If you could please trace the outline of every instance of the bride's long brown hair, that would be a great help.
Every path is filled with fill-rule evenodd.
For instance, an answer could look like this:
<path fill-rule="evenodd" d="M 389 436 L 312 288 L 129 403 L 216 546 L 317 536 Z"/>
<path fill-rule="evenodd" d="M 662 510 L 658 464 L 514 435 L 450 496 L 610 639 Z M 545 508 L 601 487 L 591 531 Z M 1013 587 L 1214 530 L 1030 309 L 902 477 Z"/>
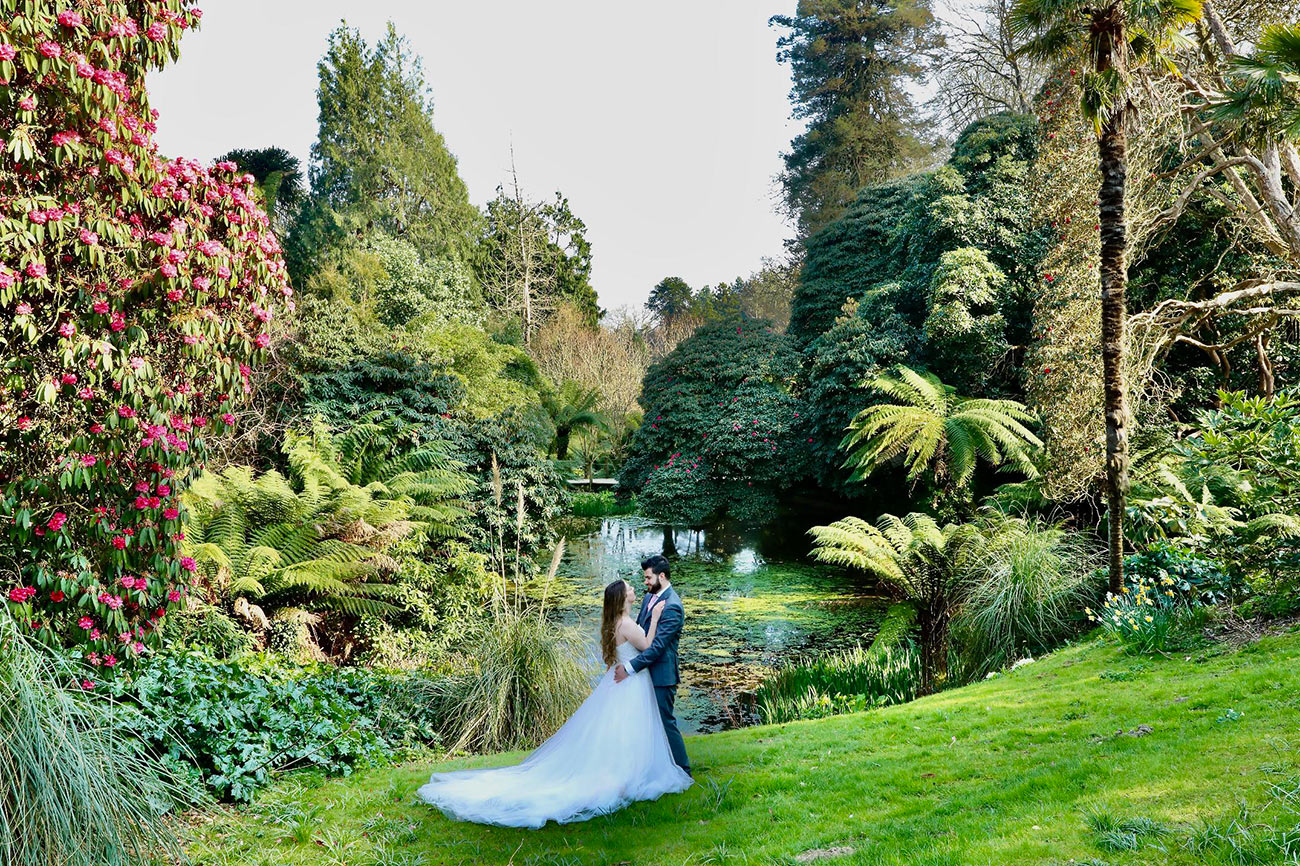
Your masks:
<path fill-rule="evenodd" d="M 618 664 L 615 633 L 617 625 L 624 613 L 628 583 L 622 578 L 607 585 L 604 592 L 602 620 L 600 639 L 602 657 L 607 666 Z"/>

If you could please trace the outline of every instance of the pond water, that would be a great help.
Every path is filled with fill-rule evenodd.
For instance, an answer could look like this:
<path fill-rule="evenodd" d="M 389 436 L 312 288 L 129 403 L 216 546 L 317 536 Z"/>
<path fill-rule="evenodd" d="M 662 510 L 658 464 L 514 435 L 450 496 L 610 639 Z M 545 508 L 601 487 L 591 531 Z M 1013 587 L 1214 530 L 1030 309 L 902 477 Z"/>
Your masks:
<path fill-rule="evenodd" d="M 666 553 L 673 562 L 672 584 L 683 599 L 686 617 L 680 648 L 683 681 L 678 693 L 677 714 L 684 732 L 706 732 L 753 723 L 752 691 L 769 671 L 799 655 L 820 654 L 871 642 L 888 605 L 869 585 L 839 571 L 807 562 L 799 533 L 784 537 L 777 531 L 750 538 L 723 531 L 668 529 L 636 516 L 598 519 L 570 519 L 558 527 L 567 540 L 567 549 L 550 600 L 560 620 L 578 628 L 588 642 L 593 664 L 597 659 L 602 588 L 618 576 L 630 579 L 639 599 L 643 591 L 640 562 L 653 553 Z"/>

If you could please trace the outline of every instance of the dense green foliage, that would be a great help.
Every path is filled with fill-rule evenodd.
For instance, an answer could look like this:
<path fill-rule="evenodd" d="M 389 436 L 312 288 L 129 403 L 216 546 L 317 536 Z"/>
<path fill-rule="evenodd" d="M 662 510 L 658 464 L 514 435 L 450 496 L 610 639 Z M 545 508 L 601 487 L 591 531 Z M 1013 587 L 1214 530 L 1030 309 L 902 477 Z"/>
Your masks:
<path fill-rule="evenodd" d="M 908 644 L 903 646 L 865 649 L 861 647 L 835 654 L 788 664 L 764 680 L 754 697 L 763 724 L 776 724 L 865 710 L 913 700 L 917 695 L 922 676 L 919 654 Z"/>
<path fill-rule="evenodd" d="M 971 481 L 980 462 L 1000 471 L 1016 471 L 1033 478 L 1037 473 L 1033 458 L 1042 444 L 1028 426 L 1034 419 L 1024 406 L 1014 401 L 964 397 L 932 376 L 901 366 L 862 385 L 886 401 L 863 410 L 852 422 L 841 446 L 847 454 L 846 465 L 856 468 L 852 481 L 865 477 L 892 462 L 901 461 L 913 486 L 924 486 L 926 504 L 942 512 L 962 511 L 972 496 Z"/>
<path fill-rule="evenodd" d="M 216 662 L 197 652 L 162 655 L 140 666 L 130 680 L 115 681 L 111 691 L 121 702 L 112 722 L 120 732 L 133 732 L 174 764 L 191 763 L 199 782 L 223 798 L 247 801 L 269 782 L 275 771 L 297 766 L 317 766 L 328 771 L 346 773 L 359 766 L 379 761 L 390 748 L 376 729 L 373 719 L 362 714 L 352 700 L 371 700 L 359 690 L 354 691 L 345 675 L 315 676 L 291 669 L 274 669 L 249 658 Z"/>
<path fill-rule="evenodd" d="M 623 486 L 637 490 L 643 512 L 666 521 L 698 525 L 712 518 L 730 517 L 745 523 L 759 524 L 771 515 L 777 493 L 794 480 L 776 455 L 786 453 L 798 418 L 798 405 L 792 393 L 798 357 L 784 336 L 773 332 L 766 322 L 739 316 L 703 327 L 648 370 L 640 400 L 646 415 L 634 438 L 620 479 Z"/>

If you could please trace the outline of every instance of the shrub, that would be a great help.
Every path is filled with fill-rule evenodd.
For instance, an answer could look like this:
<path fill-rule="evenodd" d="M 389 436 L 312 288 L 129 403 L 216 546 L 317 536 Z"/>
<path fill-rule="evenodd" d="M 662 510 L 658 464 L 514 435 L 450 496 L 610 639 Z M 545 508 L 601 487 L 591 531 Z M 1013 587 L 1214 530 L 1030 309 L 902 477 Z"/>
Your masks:
<path fill-rule="evenodd" d="M 918 695 L 922 677 L 919 655 L 909 643 L 869 651 L 860 647 L 822 658 L 796 661 L 788 664 L 764 681 L 757 691 L 755 701 L 763 723 L 770 724 L 814 718 L 910 701 Z"/>
<path fill-rule="evenodd" d="M 163 641 L 169 646 L 201 649 L 218 659 L 231 658 L 254 650 L 257 646 L 251 635 L 226 613 L 211 605 L 201 604 L 193 608 L 178 609 L 168 616 L 161 631 Z"/>
<path fill-rule="evenodd" d="M 1194 603 L 1210 605 L 1229 599 L 1232 593 L 1233 579 L 1220 562 L 1199 552 L 1178 544 L 1166 541 L 1157 541 L 1140 553 L 1125 558 L 1125 573 L 1146 579 L 1149 585 L 1166 586 Z M 1172 579 L 1172 584 L 1165 584 L 1166 577 Z"/>
<path fill-rule="evenodd" d="M 390 750 L 372 718 L 357 708 L 355 682 L 295 669 L 278 668 L 250 656 L 218 662 L 194 650 L 152 657 L 140 663 L 130 678 L 120 678 L 110 684 L 111 693 L 124 701 L 112 720 L 116 730 L 144 737 L 159 754 L 194 764 L 204 784 L 225 799 L 248 802 L 269 780 L 275 771 L 314 766 L 332 773 L 346 773 L 384 759 Z"/>
<path fill-rule="evenodd" d="M 139 731 L 113 731 L 108 726 L 109 706 L 63 687 L 75 673 L 22 639 L 11 622 L 0 620 L 0 775 L 0 860 L 8 866 L 93 866 L 143 863 L 145 853 L 180 853 L 159 816 L 174 807 L 192 802 L 165 769 L 140 750 Z"/>
<path fill-rule="evenodd" d="M 644 512 L 665 522 L 695 525 L 724 516 L 749 524 L 766 523 L 775 507 L 775 492 L 794 481 L 785 464 L 785 455 L 794 452 L 793 438 L 799 412 L 792 390 L 799 360 L 785 336 L 773 332 L 768 322 L 738 316 L 705 326 L 648 369 L 639 401 L 646 413 L 634 437 L 620 479 L 621 486 L 638 494 Z"/>
<path fill-rule="evenodd" d="M 155 127 L 143 86 L 147 74 L 177 57 L 179 37 L 201 14 L 180 0 L 161 3 L 131 2 L 80 6 L 55 18 L 48 3 L 9 20 L 1 40 L 14 58 L 0 61 L 8 155 L 3 180 L 5 206 L 0 216 L 0 422 L 0 572 L 16 572 L 17 584 L 6 589 L 8 609 L 45 644 L 76 643 L 104 652 L 137 653 L 188 582 L 187 560 L 177 554 L 176 539 L 183 515 L 177 499 L 203 453 L 203 434 L 227 427 L 250 388 L 251 366 L 259 363 L 270 340 L 271 308 L 291 295 L 277 241 L 253 193 L 253 178 L 226 161 L 209 169 L 187 159 L 165 160 L 156 156 Z"/>

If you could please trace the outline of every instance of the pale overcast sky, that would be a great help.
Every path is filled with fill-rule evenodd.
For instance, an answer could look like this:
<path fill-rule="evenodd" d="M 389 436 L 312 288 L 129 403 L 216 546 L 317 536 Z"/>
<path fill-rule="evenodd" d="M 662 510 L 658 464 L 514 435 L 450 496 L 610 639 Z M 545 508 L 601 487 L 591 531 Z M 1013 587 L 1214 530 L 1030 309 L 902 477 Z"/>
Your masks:
<path fill-rule="evenodd" d="M 662 276 L 678 274 L 697 287 L 752 273 L 764 256 L 778 256 L 790 231 L 775 209 L 779 155 L 799 128 L 790 118 L 788 68 L 775 62 L 777 31 L 766 24 L 770 15 L 793 11 L 796 0 L 671 0 L 635 5 L 617 0 L 507 0 L 496 2 L 368 0 L 208 0 L 201 30 L 183 38 L 181 61 L 149 80 L 153 106 L 160 111 L 158 141 L 165 154 L 209 160 L 234 147 L 282 146 L 306 162 L 316 131 L 316 68 L 329 32 L 344 18 L 373 42 L 391 19 L 422 57 L 435 102 L 434 123 L 452 149 L 475 204 L 483 205 L 507 178 L 512 143 L 522 186 L 535 199 L 562 190 L 586 224 L 594 255 L 593 282 L 606 309 L 641 303 Z"/>

